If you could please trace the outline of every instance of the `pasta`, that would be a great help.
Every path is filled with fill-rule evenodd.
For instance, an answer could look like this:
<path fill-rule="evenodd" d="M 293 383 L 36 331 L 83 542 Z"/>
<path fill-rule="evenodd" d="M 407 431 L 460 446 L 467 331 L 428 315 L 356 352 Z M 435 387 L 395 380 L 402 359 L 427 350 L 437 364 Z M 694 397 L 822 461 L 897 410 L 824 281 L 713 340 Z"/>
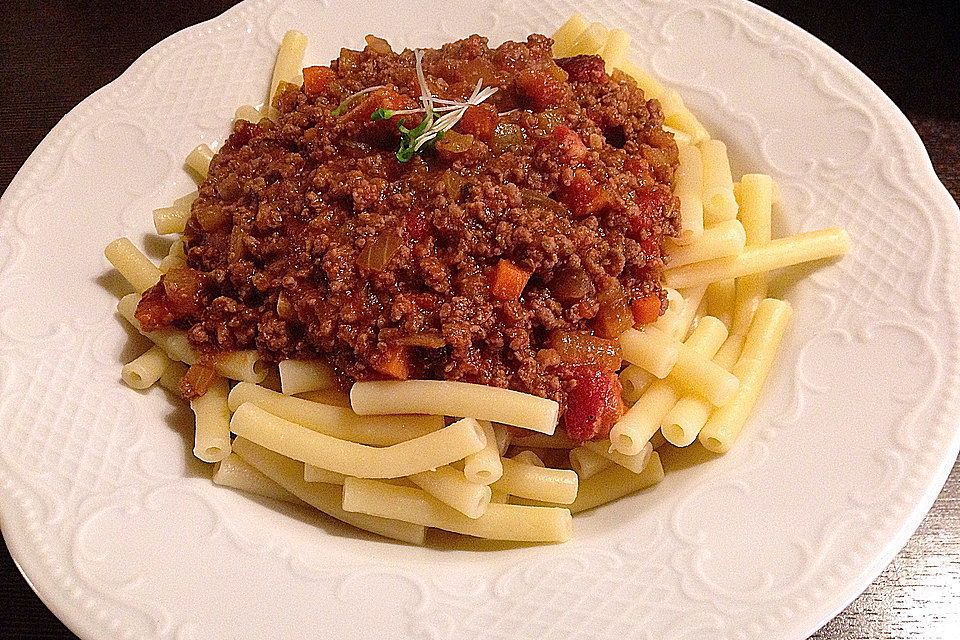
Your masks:
<path fill-rule="evenodd" d="M 709 225 L 736 219 L 738 209 L 733 190 L 733 181 L 725 144 L 717 140 L 707 140 L 700 143 L 700 148 L 703 165 L 703 196 L 704 223 Z"/>
<path fill-rule="evenodd" d="M 748 416 L 758 398 L 764 382 L 773 364 L 777 349 L 792 315 L 792 307 L 784 301 L 769 298 L 760 303 L 744 342 L 743 350 L 732 371 L 741 381 L 740 389 L 731 402 L 712 414 L 699 434 L 699 440 L 707 449 L 719 453 L 725 453 L 739 435 Z"/>
<path fill-rule="evenodd" d="M 484 485 L 489 485 L 497 481 L 503 474 L 501 459 L 499 440 L 492 424 L 485 420 L 479 420 L 478 423 L 483 431 L 486 443 L 483 449 L 467 456 L 464 460 L 464 467 L 463 472 L 466 478 L 471 482 Z"/>
<path fill-rule="evenodd" d="M 373 478 L 397 478 L 437 468 L 463 458 L 482 449 L 486 443 L 483 431 L 475 420 L 466 418 L 451 426 L 389 447 L 377 448 L 335 438 L 306 428 L 273 415 L 251 403 L 244 403 L 237 408 L 230 421 L 230 428 L 232 432 L 266 448 L 296 460 L 350 476 Z"/>
<path fill-rule="evenodd" d="M 184 166 L 203 183 L 202 188 L 152 212 L 156 233 L 173 236 L 166 256 L 156 265 L 126 237 L 110 242 L 103 254 L 135 291 L 118 301 L 118 314 L 155 344 L 122 368 L 121 379 L 135 390 L 159 386 L 178 395 L 205 376 L 202 390 L 189 396 L 195 418 L 194 455 L 213 466 L 213 483 L 318 510 L 358 528 L 409 544 L 424 545 L 429 527 L 481 538 L 520 542 L 564 542 L 573 535 L 572 516 L 650 487 L 665 477 L 657 448 L 667 443 L 683 448 L 698 440 L 709 452 L 724 453 L 736 442 L 759 398 L 792 315 L 790 303 L 768 297 L 768 271 L 844 254 L 851 244 L 845 230 L 832 228 L 772 239 L 771 218 L 778 187 L 770 175 L 746 174 L 734 183 L 727 146 L 710 134 L 676 92 L 629 60 L 627 32 L 573 16 L 554 35 L 553 53 L 556 58 L 600 55 L 607 74 L 624 83 L 630 75 L 648 98 L 657 99 L 680 156 L 675 173 L 654 185 L 671 189 L 679 204 L 679 237 L 664 239 L 663 314 L 655 279 L 621 292 L 616 331 L 605 332 L 602 309 L 584 321 L 591 344 L 545 323 L 535 327 L 554 341 L 539 343 L 535 359 L 570 365 L 571 353 L 581 348 L 572 366 L 592 366 L 604 358 L 613 362 L 602 367 L 617 412 L 610 423 L 588 435 L 576 432 L 570 420 L 558 431 L 561 403 L 501 387 L 457 381 L 406 378 L 447 376 L 404 361 L 408 347 L 439 350 L 456 344 L 446 327 L 394 338 L 376 337 L 383 361 L 371 359 L 359 375 L 337 359 L 301 359 L 317 344 L 274 353 L 258 337 L 235 342 L 256 348 L 211 352 L 186 322 L 157 323 L 141 313 L 145 326 L 170 327 L 144 333 L 136 315 L 139 304 L 150 309 L 159 294 L 174 308 L 169 288 L 188 276 L 197 261 L 194 242 L 218 174 L 231 158 L 226 144 L 209 180 L 214 151 L 204 143 L 189 152 Z M 240 106 L 235 113 L 237 133 L 249 123 L 282 124 L 289 83 L 312 95 L 333 69 L 302 66 L 308 39 L 292 30 L 282 39 L 263 107 Z M 518 300 L 528 279 L 551 288 L 558 280 L 525 271 L 522 262 L 499 261 L 487 285 L 497 299 Z M 283 292 L 264 293 L 266 317 L 288 318 L 314 302 L 356 317 L 352 299 L 297 301 L 283 280 Z M 570 156 L 604 143 L 559 126 L 550 134 Z M 581 215 L 597 213 L 576 200 L 542 204 L 564 194 L 522 191 L 523 200 Z M 390 233 L 366 241 L 356 266 L 376 271 L 377 250 L 390 262 Z M 332 115 L 354 118 L 369 96 L 394 88 L 373 85 L 343 100 Z M 569 410 L 571 389 L 600 382 L 570 375 L 540 393 L 560 398 Z M 448 120 L 461 103 L 432 94 L 426 79 L 420 104 L 436 99 L 437 122 Z M 572 270 L 568 283 L 579 297 L 557 298 L 564 310 L 583 298 L 579 272 Z M 571 72 L 603 74 L 599 59 L 572 60 Z M 469 361 L 465 378 L 506 383 Z M 229 230 L 222 239 L 231 252 L 247 246 Z M 482 81 L 459 116 L 484 100 Z M 430 144 L 468 137 L 446 128 Z M 347 396 L 337 382 L 366 377 L 396 379 L 353 382 Z M 382 49 L 386 42 L 369 35 L 368 45 Z M 456 200 L 455 180 L 442 186 Z M 599 295 L 592 302 L 601 307 L 610 300 Z M 389 108 L 374 111 L 389 121 Z M 593 288 L 607 296 L 605 282 Z M 424 73 L 417 53 L 415 71 Z M 628 235 L 640 244 L 649 237 Z M 403 316 L 403 304 L 390 311 Z M 574 182 L 585 175 L 576 168 Z"/>
<path fill-rule="evenodd" d="M 159 269 L 127 238 L 120 238 L 107 245 L 104 252 L 105 256 L 114 267 L 133 287 L 140 294 L 158 283 L 161 275 Z"/>
<path fill-rule="evenodd" d="M 614 464 L 612 461 L 584 447 L 579 447 L 570 451 L 569 458 L 571 467 L 577 474 L 580 482 L 587 480 L 601 471 Z"/>
<path fill-rule="evenodd" d="M 673 445 L 681 447 L 689 446 L 696 438 L 708 418 L 714 409 L 713 404 L 701 396 L 694 394 L 687 394 L 679 400 L 667 413 L 661 422 L 661 432 L 664 438 Z M 743 337 L 734 333 L 728 337 L 714 358 L 714 362 L 728 371 L 732 368 L 740 354 L 743 343 Z"/>
<path fill-rule="evenodd" d="M 478 518 L 469 518 L 419 489 L 395 486 L 373 480 L 357 478 L 347 478 L 343 491 L 343 506 L 345 510 L 418 524 L 482 538 L 526 542 L 564 542 L 572 536 L 572 518 L 569 510 L 564 508 L 536 507 L 494 503 L 489 505 L 484 515 Z"/>
<path fill-rule="evenodd" d="M 657 452 L 652 452 L 648 462 L 639 473 L 635 473 L 619 465 L 615 464 L 599 471 L 581 484 L 577 498 L 569 507 L 571 513 L 579 513 L 608 503 L 656 484 L 664 478 L 664 470 Z"/>
<path fill-rule="evenodd" d="M 160 347 L 155 345 L 142 355 L 121 368 L 121 376 L 124 382 L 132 388 L 141 390 L 148 388 L 160 380 L 171 361 Z"/>
<path fill-rule="evenodd" d="M 229 389 L 225 378 L 219 377 L 210 387 L 205 394 L 191 401 L 191 407 L 196 417 L 194 455 L 201 460 L 212 463 L 221 461 L 231 453 L 230 424 L 231 416 L 227 401 Z"/>
<path fill-rule="evenodd" d="M 325 363 L 317 361 L 289 360 L 279 362 L 278 367 L 283 395 L 295 395 L 310 391 L 325 390 L 334 387 L 335 383 L 332 369 Z"/>
<path fill-rule="evenodd" d="M 774 185 L 769 175 L 749 174 L 741 177 L 738 199 L 740 203 L 740 217 L 745 230 L 745 243 L 754 246 L 763 246 L 771 241 L 771 220 Z M 767 296 L 767 273 L 758 273 L 737 279 L 734 307 L 734 314 L 731 331 L 737 334 L 745 333 L 756 310 L 760 303 Z"/>
<path fill-rule="evenodd" d="M 243 403 L 251 403 L 272 414 L 328 436 L 372 446 L 389 446 L 417 438 L 440 429 L 444 421 L 438 416 L 393 415 L 385 416 L 359 416 L 349 409 L 288 396 L 248 383 L 239 383 L 230 391 L 229 407 L 234 412 Z"/>
<path fill-rule="evenodd" d="M 482 516 L 486 511 L 490 503 L 492 492 L 489 486 L 472 482 L 460 471 L 449 466 L 445 466 L 431 471 L 426 471 L 409 476 L 409 480 L 435 498 L 470 518 L 476 519 Z"/>
<path fill-rule="evenodd" d="M 734 313 L 736 292 L 736 280 L 733 278 L 726 278 L 709 284 L 706 289 L 707 312 L 711 315 L 718 318 L 726 325 L 731 325 L 734 317 Z"/>
<path fill-rule="evenodd" d="M 526 464 L 515 459 L 503 458 L 503 476 L 490 486 L 492 490 L 516 496 L 561 504 L 573 503 L 577 495 L 578 477 L 575 471 L 548 468 L 534 464 Z"/>
<path fill-rule="evenodd" d="M 700 239 L 704 232 L 704 209 L 702 196 L 703 174 L 701 155 L 700 149 L 692 145 L 682 144 L 678 146 L 679 156 L 679 165 L 674 178 L 674 192 L 680 202 L 681 227 L 682 232 L 675 242 L 680 245 L 688 245 Z"/>
<path fill-rule="evenodd" d="M 212 480 L 216 484 L 240 490 L 251 494 L 300 505 L 306 504 L 288 491 L 247 463 L 235 453 L 232 453 L 215 465 Z"/>
<path fill-rule="evenodd" d="M 121 299 L 118 304 L 118 313 L 132 326 L 162 349 L 170 359 L 192 365 L 198 361 L 198 357 L 191 346 L 185 333 L 175 329 L 163 329 L 147 332 L 142 331 L 140 324 L 134 315 L 140 298 L 138 294 L 129 294 Z M 210 364 L 221 375 L 230 379 L 247 381 L 255 383 L 261 381 L 266 376 L 266 371 L 255 351 L 237 351 L 217 358 Z"/>
<path fill-rule="evenodd" d="M 305 482 L 302 478 L 302 465 L 243 438 L 237 438 L 234 443 L 234 451 L 248 464 L 304 502 L 334 518 L 358 528 L 386 537 L 417 545 L 424 544 L 426 533 L 424 527 L 395 519 L 380 518 L 370 515 L 353 513 L 343 508 L 343 488 L 337 485 Z"/>
<path fill-rule="evenodd" d="M 687 264 L 736 255 L 742 250 L 746 243 L 746 235 L 743 224 L 734 219 L 720 222 L 703 230 L 702 236 L 694 243 L 669 249 L 671 269 Z"/>
<path fill-rule="evenodd" d="M 634 473 L 639 473 L 646 467 L 653 449 L 652 445 L 648 442 L 642 446 L 636 454 L 630 455 L 625 455 L 611 448 L 611 444 L 609 440 L 602 440 L 598 441 L 590 441 L 586 442 L 581 446 L 605 458 L 618 465 L 628 469 Z"/>
<path fill-rule="evenodd" d="M 295 30 L 286 32 L 281 42 L 270 82 L 268 99 L 264 105 L 264 115 L 274 119 L 276 115 L 274 101 L 281 83 L 301 84 L 301 73 L 303 59 L 307 45 L 307 37 L 302 33 Z"/>
<path fill-rule="evenodd" d="M 191 214 L 191 206 L 198 196 L 198 192 L 196 191 L 174 201 L 170 207 L 154 209 L 153 216 L 156 232 L 161 235 L 180 233 L 184 231 Z"/>
<path fill-rule="evenodd" d="M 684 345 L 683 354 L 667 379 L 655 381 L 613 427 L 610 433 L 611 449 L 627 456 L 637 455 L 660 427 L 661 420 L 680 398 L 678 387 L 691 384 L 690 379 L 696 372 L 704 370 L 704 364 L 708 363 L 728 375 L 726 371 L 710 361 L 728 335 L 725 325 L 717 319 L 708 316 L 703 318 Z M 695 388 L 706 390 L 707 385 L 699 386 L 694 383 Z"/>
<path fill-rule="evenodd" d="M 706 261 L 668 270 L 664 274 L 664 282 L 669 286 L 676 288 L 692 287 L 732 278 L 736 278 L 845 254 L 849 250 L 850 240 L 846 232 L 838 227 L 798 234 L 794 236 L 773 240 L 763 245 L 747 248 L 737 256 Z"/>
<path fill-rule="evenodd" d="M 200 144 L 191 151 L 188 155 L 185 162 L 186 166 L 194 173 L 195 177 L 199 178 L 201 181 L 207 177 L 210 164 L 214 156 L 213 150 L 207 144 Z"/>
<path fill-rule="evenodd" d="M 658 378 L 665 378 L 673 368 L 680 356 L 680 343 L 668 334 L 652 326 L 647 326 L 641 329 L 629 329 L 619 337 L 624 359 L 642 368 Z"/>
<path fill-rule="evenodd" d="M 167 274 L 171 269 L 178 268 L 186 267 L 186 258 L 184 244 L 181 239 L 177 239 L 171 246 L 167 255 L 161 261 L 159 265 L 159 269 L 162 274 Z"/>
<path fill-rule="evenodd" d="M 346 476 L 344 474 L 331 471 L 305 463 L 303 477 L 306 482 L 318 482 L 322 483 L 342 485 Z"/>
<path fill-rule="evenodd" d="M 469 383 L 432 380 L 408 380 L 403 381 L 359 382 L 352 386 L 350 396 L 353 409 L 360 415 L 376 415 L 404 413 L 468 417 L 510 425 L 552 435 L 557 425 L 559 408 L 557 402 L 510 390 Z"/>

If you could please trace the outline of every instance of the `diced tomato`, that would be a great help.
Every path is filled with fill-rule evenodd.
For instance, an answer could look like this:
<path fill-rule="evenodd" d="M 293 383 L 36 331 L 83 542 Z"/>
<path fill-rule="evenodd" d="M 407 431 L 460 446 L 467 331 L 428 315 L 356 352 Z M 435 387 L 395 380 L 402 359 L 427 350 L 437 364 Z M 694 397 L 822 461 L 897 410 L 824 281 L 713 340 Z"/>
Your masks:
<path fill-rule="evenodd" d="M 490 105 L 484 104 L 472 106 L 467 109 L 457 125 L 457 129 L 462 133 L 472 135 L 476 138 L 486 143 L 491 142 L 495 130 L 498 123 L 499 119 L 496 109 Z"/>
<path fill-rule="evenodd" d="M 565 162 L 569 164 L 574 164 L 583 158 L 587 154 L 588 149 L 578 134 L 565 125 L 557 125 L 548 136 L 548 141 L 556 144 L 559 148 L 559 157 Z"/>
<path fill-rule="evenodd" d="M 407 232 L 412 240 L 419 241 L 426 237 L 429 226 L 424 210 L 408 211 L 404 216 L 404 220 Z"/>
<path fill-rule="evenodd" d="M 616 373 L 605 370 L 595 365 L 580 365 L 566 368 L 565 377 L 577 382 L 567 395 L 567 407 L 563 419 L 568 436 L 577 443 L 607 437 L 612 427 L 623 416 L 622 386 Z"/>
<path fill-rule="evenodd" d="M 399 380 L 405 380 L 409 378 L 410 374 L 410 368 L 409 349 L 401 345 L 391 345 L 386 349 L 384 353 L 373 359 L 372 364 L 377 371 L 383 374 Z"/>
<path fill-rule="evenodd" d="M 566 186 L 561 185 L 557 190 L 556 199 L 565 204 L 576 218 L 582 218 L 599 212 L 606 204 L 606 197 L 601 187 L 586 169 L 577 169 L 570 184 Z"/>
<path fill-rule="evenodd" d="M 581 82 L 598 83 L 604 80 L 605 75 L 605 64 L 603 58 L 598 55 L 581 55 L 572 57 L 560 59 L 556 60 L 556 64 L 567 72 L 569 77 L 570 82 Z"/>
<path fill-rule="evenodd" d="M 560 104 L 563 100 L 566 88 L 562 81 L 546 70 L 530 69 L 525 69 L 518 74 L 515 80 L 516 88 L 519 94 L 527 99 L 531 109 L 535 111 L 542 111 L 552 106 Z"/>
<path fill-rule="evenodd" d="M 634 200 L 638 207 L 640 213 L 632 218 L 626 231 L 629 238 L 640 241 L 649 236 L 655 221 L 663 219 L 666 215 L 670 202 L 671 195 L 667 190 L 654 187 L 643 187 L 635 193 Z"/>
<path fill-rule="evenodd" d="M 634 175 L 644 184 L 651 184 L 656 181 L 651 170 L 650 164 L 643 158 L 634 156 L 630 156 L 625 159 L 624 164 L 624 169 L 628 172 Z"/>
<path fill-rule="evenodd" d="M 656 321 L 659 317 L 661 312 L 661 302 L 659 297 L 655 294 L 650 294 L 634 299 L 631 303 L 631 309 L 634 320 L 634 326 L 649 324 Z"/>
<path fill-rule="evenodd" d="M 519 298 L 531 274 L 517 266 L 508 260 L 501 259 L 493 272 L 491 284 L 491 293 L 500 300 L 515 300 Z"/>
<path fill-rule="evenodd" d="M 324 66 L 311 66 L 303 69 L 303 77 L 304 81 L 303 86 L 304 91 L 307 95 L 315 97 L 321 94 L 337 75 L 328 67 Z"/>
<path fill-rule="evenodd" d="M 168 305 L 164 286 L 159 283 L 143 293 L 135 313 L 135 317 L 140 324 L 143 331 L 152 331 L 170 326 L 175 318 Z"/>
<path fill-rule="evenodd" d="M 179 383 L 179 389 L 182 396 L 187 399 L 194 399 L 205 394 L 216 379 L 216 373 L 213 368 L 203 364 L 197 363 L 190 366 L 185 374 Z"/>
<path fill-rule="evenodd" d="M 177 318 L 196 315 L 202 311 L 206 303 L 208 282 L 208 277 L 204 274 L 188 267 L 171 268 L 161 279 L 169 309 Z"/>

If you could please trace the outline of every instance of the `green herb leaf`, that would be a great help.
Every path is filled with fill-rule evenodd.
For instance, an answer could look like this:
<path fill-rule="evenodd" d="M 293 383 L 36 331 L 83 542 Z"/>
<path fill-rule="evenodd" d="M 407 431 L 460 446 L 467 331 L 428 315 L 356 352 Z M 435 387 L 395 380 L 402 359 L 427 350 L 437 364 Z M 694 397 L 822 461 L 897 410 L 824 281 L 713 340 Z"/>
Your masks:
<path fill-rule="evenodd" d="M 371 121 L 379 121 L 388 120 L 393 117 L 395 111 L 379 108 L 374 110 L 371 116 Z"/>
<path fill-rule="evenodd" d="M 415 144 L 418 137 L 426 130 L 430 123 L 431 118 L 426 117 L 413 129 L 409 129 L 401 123 L 398 126 L 401 136 L 400 146 L 396 154 L 397 160 L 402 163 L 408 162 L 416 153 Z"/>
<path fill-rule="evenodd" d="M 352 102 L 351 97 L 346 98 L 338 105 L 339 106 L 330 113 L 334 116 L 341 116 L 346 112 L 349 105 Z"/>

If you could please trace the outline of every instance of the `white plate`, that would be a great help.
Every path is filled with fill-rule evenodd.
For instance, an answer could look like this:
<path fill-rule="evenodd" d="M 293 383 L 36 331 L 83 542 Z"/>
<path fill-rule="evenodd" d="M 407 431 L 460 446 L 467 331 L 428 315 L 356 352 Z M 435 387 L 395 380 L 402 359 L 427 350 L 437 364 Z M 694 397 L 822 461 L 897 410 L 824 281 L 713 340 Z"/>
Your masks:
<path fill-rule="evenodd" d="M 775 230 L 778 234 L 842 223 L 855 241 L 852 254 L 785 291 L 799 312 L 761 403 L 739 445 L 726 457 L 671 472 L 657 488 L 576 519 L 576 538 L 566 545 L 490 550 L 410 548 L 351 532 L 297 511 L 215 487 L 190 455 L 189 415 L 157 390 L 140 394 L 119 384 L 119 364 L 136 351 L 113 313 L 117 283 L 101 253 L 108 240 L 125 234 L 152 247 L 149 212 L 191 188 L 180 161 L 197 142 L 221 140 L 236 105 L 261 101 L 279 36 L 296 26 L 312 37 L 307 61 L 328 61 L 342 45 L 359 47 L 364 33 L 378 33 L 397 45 L 433 45 L 477 31 L 498 40 L 553 30 L 574 8 L 567 2 L 477 0 L 440 11 L 438 5 L 252 0 L 207 23 L 185 30 L 150 50 L 118 80 L 92 96 L 63 119 L 25 164 L 0 203 L 0 514 L 10 550 L 46 604 L 83 638 L 485 638 L 800 638 L 815 630 L 859 593 L 900 548 L 931 504 L 958 451 L 958 210 L 935 176 L 919 139 L 891 102 L 849 63 L 803 31 L 744 1 L 576 3 L 588 17 L 630 30 L 638 58 L 680 89 L 711 131 L 730 145 L 736 172 L 772 172 L 784 190 Z"/>

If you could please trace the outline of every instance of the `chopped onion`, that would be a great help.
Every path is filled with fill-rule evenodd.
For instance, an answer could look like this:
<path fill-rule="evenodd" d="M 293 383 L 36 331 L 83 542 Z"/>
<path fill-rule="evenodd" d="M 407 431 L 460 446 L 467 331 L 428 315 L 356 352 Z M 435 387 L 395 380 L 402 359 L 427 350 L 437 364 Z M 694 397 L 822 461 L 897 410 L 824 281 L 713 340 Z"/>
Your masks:
<path fill-rule="evenodd" d="M 501 122 L 497 125 L 492 138 L 491 145 L 494 151 L 499 154 L 507 151 L 514 150 L 522 146 L 524 140 L 522 131 L 519 126 L 514 124 Z"/>
<path fill-rule="evenodd" d="M 279 317 L 286 320 L 294 319 L 296 314 L 294 306 L 284 291 L 278 295 L 276 310 Z"/>
<path fill-rule="evenodd" d="M 558 354 L 562 362 L 566 364 L 595 364 L 608 371 L 617 371 L 622 364 L 622 360 L 620 347 L 616 340 L 601 338 L 584 331 L 555 331 L 551 336 L 550 345 Z"/>
<path fill-rule="evenodd" d="M 386 40 L 373 35 L 368 35 L 364 37 L 368 46 L 372 51 L 383 54 L 387 54 L 392 53 L 392 48 Z"/>
<path fill-rule="evenodd" d="M 461 197 L 463 187 L 466 185 L 466 179 L 454 171 L 449 170 L 444 173 L 443 178 L 448 197 L 455 202 Z"/>
<path fill-rule="evenodd" d="M 538 207 L 551 212 L 557 215 L 566 216 L 570 216 L 570 211 L 566 206 L 544 194 L 538 191 L 524 188 L 520 188 L 523 203 L 529 207 Z"/>
<path fill-rule="evenodd" d="M 558 300 L 566 302 L 578 300 L 591 296 L 595 293 L 595 288 L 589 276 L 582 267 L 568 267 L 560 270 L 549 285 L 550 290 Z"/>
<path fill-rule="evenodd" d="M 433 332 L 425 332 L 420 334 L 416 334 L 399 339 L 397 342 L 402 345 L 435 349 L 444 347 L 447 343 L 440 334 Z"/>
<path fill-rule="evenodd" d="M 455 154 L 459 154 L 464 153 L 470 149 L 474 141 L 474 136 L 471 134 L 463 134 L 450 130 L 443 133 L 443 135 L 436 144 L 436 148 L 440 153 Z"/>
<path fill-rule="evenodd" d="M 379 272 L 388 264 L 399 248 L 402 241 L 401 238 L 395 230 L 388 230 L 383 233 L 374 241 L 367 244 L 361 252 L 358 261 L 359 267 Z"/>

